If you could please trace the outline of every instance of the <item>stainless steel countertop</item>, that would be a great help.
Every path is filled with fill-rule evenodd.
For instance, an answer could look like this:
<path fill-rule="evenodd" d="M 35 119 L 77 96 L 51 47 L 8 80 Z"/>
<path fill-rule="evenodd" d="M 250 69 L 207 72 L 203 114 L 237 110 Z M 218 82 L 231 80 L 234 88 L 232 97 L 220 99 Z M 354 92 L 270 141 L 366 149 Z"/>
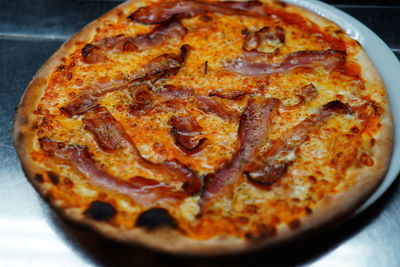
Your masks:
<path fill-rule="evenodd" d="M 398 179 L 383 196 L 362 214 L 331 230 L 272 251 L 261 251 L 256 253 L 226 258 L 203 258 L 177 257 L 153 252 L 143 248 L 121 244 L 105 239 L 85 228 L 66 221 L 55 214 L 39 196 L 24 176 L 12 144 L 11 131 L 15 108 L 27 84 L 38 68 L 59 46 L 69 36 L 86 24 L 116 5 L 118 1 L 19 0 L 2 0 L 0 4 L 0 94 L 2 102 L 0 106 L 0 156 L 0 266 L 191 266 L 281 266 L 294 265 L 329 266 L 400 266 L 400 183 Z M 382 37 L 399 57 L 400 53 L 400 3 L 396 6 L 396 1 L 368 1 L 374 5 L 355 5 L 355 1 L 347 1 L 343 0 L 338 7 L 356 17 Z M 384 3 L 391 6 L 376 6 L 377 2 L 382 5 Z"/>

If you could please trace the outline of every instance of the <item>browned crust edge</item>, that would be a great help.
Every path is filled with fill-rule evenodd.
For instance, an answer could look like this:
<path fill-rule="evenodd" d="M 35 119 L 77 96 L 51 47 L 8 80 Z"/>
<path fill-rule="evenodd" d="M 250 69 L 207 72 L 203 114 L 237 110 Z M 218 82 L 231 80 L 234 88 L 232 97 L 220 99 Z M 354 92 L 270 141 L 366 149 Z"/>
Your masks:
<path fill-rule="evenodd" d="M 282 226 L 275 237 L 257 243 L 253 243 L 234 237 L 221 237 L 208 240 L 194 240 L 181 235 L 178 231 L 167 229 L 161 229 L 151 232 L 140 229 L 127 230 L 118 228 L 104 222 L 99 222 L 89 219 L 83 215 L 80 209 L 64 209 L 57 208 L 54 202 L 49 203 L 67 218 L 76 222 L 91 226 L 97 231 L 108 237 L 125 242 L 142 244 L 155 249 L 179 254 L 218 255 L 247 251 L 263 247 L 270 247 L 282 242 L 297 238 L 312 231 L 323 229 L 325 225 L 337 222 L 346 217 L 368 197 L 381 182 L 388 166 L 392 143 L 392 122 L 387 99 L 383 116 L 383 125 L 379 134 L 376 138 L 377 143 L 374 149 L 374 154 L 379 156 L 375 157 L 376 161 L 374 167 L 364 167 L 359 169 L 356 174 L 356 184 L 349 190 L 332 196 L 328 196 L 314 208 L 313 214 L 302 218 L 300 228 L 294 231 L 288 227 Z M 73 36 L 59 48 L 38 71 L 28 86 L 21 100 L 15 117 L 13 137 L 15 146 L 23 168 L 24 172 L 36 189 L 42 196 L 46 195 L 47 188 L 39 183 L 34 178 L 35 174 L 42 171 L 38 165 L 33 161 L 30 155 L 31 149 L 38 146 L 33 129 L 39 122 L 33 112 L 37 107 L 47 85 L 47 80 L 53 69 L 62 63 L 62 57 L 73 51 L 76 41 L 90 41 L 98 25 L 103 21 L 115 15 L 133 2 L 128 1 L 118 6 L 101 17 L 93 21 Z M 379 74 L 363 50 L 358 53 L 358 62 L 363 65 L 364 76 L 369 86 L 375 86 L 384 87 Z M 298 14 L 305 15 L 319 25 L 329 25 L 338 26 L 332 22 L 303 8 L 288 4 L 287 10 Z M 266 0 L 265 3 L 271 3 L 271 0 Z"/>

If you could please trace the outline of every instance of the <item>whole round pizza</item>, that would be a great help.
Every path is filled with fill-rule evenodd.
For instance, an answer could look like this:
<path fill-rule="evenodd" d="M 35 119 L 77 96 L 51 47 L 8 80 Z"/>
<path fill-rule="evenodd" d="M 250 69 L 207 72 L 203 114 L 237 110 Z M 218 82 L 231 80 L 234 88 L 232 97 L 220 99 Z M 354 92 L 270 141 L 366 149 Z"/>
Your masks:
<path fill-rule="evenodd" d="M 174 253 L 195 254 L 224 254 L 272 246 L 333 224 L 348 215 L 370 195 L 384 177 L 390 157 L 392 142 L 392 122 L 385 89 L 377 71 L 358 42 L 352 39 L 336 24 L 302 8 L 279 1 L 155 1 L 127 1 L 88 25 L 68 40 L 41 68 L 28 86 L 17 111 L 14 128 L 14 141 L 26 175 L 43 197 L 58 211 L 71 220 L 88 225 L 108 237 Z"/>

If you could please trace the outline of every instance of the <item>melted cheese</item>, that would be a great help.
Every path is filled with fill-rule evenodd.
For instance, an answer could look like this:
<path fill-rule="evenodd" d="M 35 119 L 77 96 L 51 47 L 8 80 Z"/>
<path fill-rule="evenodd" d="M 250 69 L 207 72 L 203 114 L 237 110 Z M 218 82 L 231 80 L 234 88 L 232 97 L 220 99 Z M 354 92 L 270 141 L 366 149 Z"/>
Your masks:
<path fill-rule="evenodd" d="M 188 30 L 180 44 L 169 42 L 155 48 L 137 52 L 106 52 L 107 59 L 104 63 L 89 64 L 83 63 L 80 51 L 85 44 L 77 44 L 75 52 L 65 58 L 65 66 L 69 66 L 72 78 L 67 80 L 63 71 L 55 71 L 49 79 L 46 94 L 41 100 L 39 106 L 43 118 L 47 118 L 47 126 L 40 127 L 41 132 L 38 136 L 46 136 L 54 140 L 88 147 L 101 168 L 124 181 L 137 175 L 160 181 L 167 179 L 152 171 L 141 168 L 135 161 L 134 153 L 128 149 L 112 153 L 107 153 L 99 149 L 92 135 L 83 129 L 81 116 L 68 117 L 61 114 L 60 108 L 69 103 L 73 96 L 91 88 L 101 80 L 116 79 L 134 74 L 145 64 L 157 56 L 168 53 L 179 53 L 179 46 L 189 44 L 192 48 L 183 68 L 175 75 L 168 78 L 165 83 L 193 88 L 198 95 L 208 95 L 211 91 L 228 92 L 236 90 L 244 92 L 254 92 L 260 97 L 274 97 L 289 105 L 297 104 L 296 95 L 302 86 L 312 83 L 317 90 L 319 96 L 291 112 L 283 112 L 274 117 L 268 137 L 261 151 L 267 150 L 271 141 L 278 139 L 287 131 L 318 111 L 319 107 L 337 98 L 355 108 L 367 102 L 363 96 L 373 93 L 373 98 L 382 103 L 384 92 L 373 92 L 374 88 L 365 88 L 364 80 L 349 76 L 337 70 L 330 72 L 320 68 L 313 70 L 297 70 L 287 74 L 274 74 L 269 76 L 249 77 L 228 73 L 223 67 L 225 62 L 241 56 L 244 37 L 242 30 L 256 31 L 265 26 L 273 27 L 280 26 L 285 30 L 286 40 L 278 54 L 271 59 L 271 63 L 279 62 L 289 53 L 302 50 L 326 50 L 334 46 L 327 37 L 336 29 L 317 29 L 301 24 L 288 23 L 278 15 L 265 18 L 238 17 L 210 14 L 212 21 L 206 22 L 197 17 L 183 19 L 182 23 Z M 257 225 L 263 223 L 276 226 L 304 214 L 305 208 L 312 207 L 324 195 L 352 182 L 350 177 L 338 181 L 338 174 L 331 162 L 340 147 L 347 142 L 346 136 L 354 126 L 361 129 L 362 122 L 353 115 L 333 117 L 316 132 L 310 133 L 309 140 L 300 145 L 300 152 L 291 151 L 280 156 L 279 160 L 293 162 L 284 176 L 275 184 L 267 189 L 259 188 L 244 180 L 236 185 L 232 198 L 222 197 L 213 204 L 218 218 L 243 216 L 251 219 L 243 229 L 255 231 Z M 147 160 L 158 163 L 174 159 L 179 160 L 201 176 L 215 171 L 228 161 L 239 147 L 238 134 L 238 122 L 224 120 L 214 115 L 202 113 L 189 99 L 181 111 L 169 111 L 147 116 L 132 116 L 127 112 L 132 99 L 127 89 L 107 94 L 101 102 L 119 122 L 132 139 L 142 156 Z M 173 142 L 168 121 L 172 116 L 190 114 L 196 118 L 208 143 L 203 151 L 189 156 L 182 152 Z M 52 192 L 58 200 L 57 206 L 76 206 L 84 209 L 88 202 L 96 198 L 102 189 L 89 185 L 84 177 L 67 166 L 55 166 L 43 159 L 43 165 L 65 177 L 69 177 L 75 184 L 72 197 L 53 187 Z M 132 36 L 149 32 L 153 26 L 134 23 L 126 19 L 126 15 L 103 23 L 93 38 L 93 42 L 120 34 Z M 200 213 L 199 196 L 187 197 L 179 206 L 165 206 L 188 228 L 203 223 L 195 216 Z M 124 211 L 114 221 L 122 227 L 133 227 L 132 220 L 144 209 L 127 197 L 107 191 L 107 199 L 114 199 L 119 211 Z M 248 97 L 236 100 L 220 100 L 229 108 L 242 113 L 245 108 Z M 358 47 L 354 41 L 344 37 L 345 44 L 348 49 L 357 51 Z M 145 4 L 133 2 L 126 12 L 130 12 Z M 248 212 L 252 204 L 259 207 L 259 212 Z M 208 238 L 224 232 L 223 231 L 206 235 L 200 238 Z M 243 232 L 237 231 L 228 234 L 242 236 Z M 174 185 L 178 190 L 182 185 L 178 183 Z M 207 74 L 203 71 L 207 61 Z M 192 237 L 199 238 L 194 231 Z"/>

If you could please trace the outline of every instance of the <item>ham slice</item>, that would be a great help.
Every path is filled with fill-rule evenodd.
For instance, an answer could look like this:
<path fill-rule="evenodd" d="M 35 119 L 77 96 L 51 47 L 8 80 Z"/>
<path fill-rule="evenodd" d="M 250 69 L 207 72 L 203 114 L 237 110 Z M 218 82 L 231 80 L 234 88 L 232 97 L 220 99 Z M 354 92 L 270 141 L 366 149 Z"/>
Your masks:
<path fill-rule="evenodd" d="M 225 63 L 225 67 L 228 71 L 248 76 L 253 76 L 270 75 L 276 73 L 287 73 L 299 68 L 308 68 L 312 69 L 322 67 L 328 70 L 332 70 L 341 65 L 345 62 L 346 53 L 342 51 L 330 50 L 321 50 L 315 51 L 299 51 L 286 55 L 282 62 L 273 64 L 251 62 L 240 59 Z"/>
<path fill-rule="evenodd" d="M 218 13 L 226 15 L 251 16 L 258 16 L 266 14 L 263 7 L 262 3 L 258 1 L 232 1 L 210 2 L 204 2 L 192 0 L 185 0 L 181 1 L 173 1 L 157 3 L 144 7 L 140 8 L 135 12 L 129 16 L 130 19 L 136 22 L 147 24 L 156 24 L 167 20 L 175 16 L 182 18 L 183 17 L 191 17 L 202 14 L 209 13 Z"/>

